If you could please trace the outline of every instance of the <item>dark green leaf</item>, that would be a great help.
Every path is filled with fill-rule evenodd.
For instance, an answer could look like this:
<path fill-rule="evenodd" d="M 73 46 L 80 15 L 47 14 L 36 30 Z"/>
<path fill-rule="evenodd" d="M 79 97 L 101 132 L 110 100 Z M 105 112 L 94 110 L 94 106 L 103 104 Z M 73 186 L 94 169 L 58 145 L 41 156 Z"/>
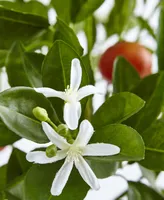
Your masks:
<path fill-rule="evenodd" d="M 113 81 L 113 87 L 114 93 L 122 92 L 126 91 L 130 91 L 133 87 L 137 85 L 140 79 L 138 72 L 135 69 L 125 58 L 121 57 L 117 57 L 117 58 L 114 64 Z"/>
<path fill-rule="evenodd" d="M 102 157 L 87 157 L 87 159 L 96 160 L 101 162 L 118 161 L 135 161 L 140 160 L 144 158 L 144 145 L 143 141 L 141 137 L 137 132 L 137 131 L 125 125 L 119 124 L 113 124 L 106 126 L 99 129 L 95 131 L 91 140 L 91 143 L 98 143 L 96 142 L 103 143 L 108 143 L 116 145 L 120 148 L 120 152 L 118 155 Z"/>
<path fill-rule="evenodd" d="M 0 67 L 6 66 L 5 65 L 5 63 L 6 57 L 8 53 L 8 51 L 6 50 L 0 50 Z"/>
<path fill-rule="evenodd" d="M 88 17 L 85 21 L 84 31 L 86 35 L 87 39 L 88 51 L 88 54 L 92 49 L 95 43 L 96 39 L 96 25 L 95 18 L 93 16 L 89 16 L 91 17 Z"/>
<path fill-rule="evenodd" d="M 54 40 L 62 40 L 68 44 L 80 55 L 84 54 L 83 53 L 83 48 L 81 47 L 77 37 L 76 36 L 74 32 L 68 25 L 58 18 L 57 20 L 56 27 L 56 31 L 54 36 Z"/>
<path fill-rule="evenodd" d="M 43 71 L 42 69 L 43 77 L 43 83 L 44 87 L 47 87 L 52 88 L 59 91 L 65 91 L 65 90 L 70 83 L 70 76 L 71 62 L 73 58 L 77 58 L 81 61 L 82 73 L 83 73 L 82 78 L 81 86 L 87 85 L 89 81 L 88 80 L 87 70 L 86 70 L 84 65 L 79 56 L 69 45 L 62 41 L 56 41 L 47 55 L 43 63 Z M 61 110 L 63 109 L 64 101 L 57 98 L 51 98 L 51 102 L 52 102 L 57 112 L 57 113 L 61 120 L 63 116 Z"/>
<path fill-rule="evenodd" d="M 0 167 L 0 191 L 1 191 L 5 188 L 6 184 L 6 175 L 7 169 L 7 165 L 3 165 L 5 166 Z M 0 199 L 1 199 L 1 198 L 0 197 Z"/>
<path fill-rule="evenodd" d="M 129 183 L 128 200 L 162 200 L 164 199 L 158 192 L 147 186 L 146 185 L 139 182 L 127 182 Z"/>
<path fill-rule="evenodd" d="M 25 54 L 25 52 L 24 48 L 20 42 L 17 42 L 12 45 L 12 46 L 7 57 L 6 64 L 6 66 L 8 77 L 9 82 L 12 87 L 17 86 L 25 86 L 38 87 L 42 87 L 41 72 L 41 66 L 44 56 L 41 56 L 41 54 L 33 53 L 33 57 L 32 54 Z"/>
<path fill-rule="evenodd" d="M 164 48 L 163 44 L 164 42 L 164 8 L 161 7 L 160 12 L 160 14 L 158 26 L 157 42 L 157 51 L 158 65 L 158 69 L 160 70 L 164 70 Z"/>
<path fill-rule="evenodd" d="M 47 19 L 44 18 L 39 16 L 28 14 L 26 14 L 7 9 L 3 8 L 5 7 L 0 6 L 0 49 L 6 49 L 10 48 L 10 47 L 15 40 L 20 40 L 26 44 L 28 44 L 28 41 L 33 37 L 39 32 L 42 31 L 49 26 Z"/>
<path fill-rule="evenodd" d="M 104 102 L 103 104 L 96 112 L 93 116 L 92 121 L 92 123 L 95 129 L 100 128 L 106 125 L 108 125 L 114 123 L 119 123 L 125 120 L 131 116 L 136 113 L 144 106 L 144 102 L 142 99 L 135 95 L 131 93 L 127 92 L 123 92 L 123 93 L 116 94 L 111 97 Z"/>
<path fill-rule="evenodd" d="M 10 130 L 14 132 L 20 136 L 31 140 L 38 143 L 44 143 L 48 142 L 48 140 L 45 134 L 42 129 L 41 123 L 35 119 L 35 118 L 32 113 L 33 108 L 37 107 L 38 106 L 42 107 L 47 110 L 48 113 L 51 120 L 58 124 L 58 120 L 55 111 L 48 100 L 41 94 L 40 93 L 36 93 L 33 89 L 26 87 L 17 87 L 5 91 L 1 93 L 0 94 L 0 117 L 1 119 Z"/>
<path fill-rule="evenodd" d="M 70 176 L 68 181 L 61 195 L 57 197 L 52 197 L 50 193 L 51 186 L 55 175 L 61 166 L 61 162 L 57 162 L 57 163 L 46 165 L 33 165 L 33 166 L 29 171 L 26 176 L 24 188 L 25 188 L 25 196 L 24 200 L 43 200 L 43 199 L 47 200 L 49 199 L 54 200 L 59 199 L 57 200 L 62 200 L 66 199 L 67 200 L 71 200 L 84 199 L 85 196 L 89 188 L 85 182 L 83 180 L 77 171 L 78 170 L 73 169 Z"/>
<path fill-rule="evenodd" d="M 0 146 L 5 146 L 11 144 L 20 139 L 20 137 L 6 127 L 6 126 L 1 120 L 0 123 Z"/>

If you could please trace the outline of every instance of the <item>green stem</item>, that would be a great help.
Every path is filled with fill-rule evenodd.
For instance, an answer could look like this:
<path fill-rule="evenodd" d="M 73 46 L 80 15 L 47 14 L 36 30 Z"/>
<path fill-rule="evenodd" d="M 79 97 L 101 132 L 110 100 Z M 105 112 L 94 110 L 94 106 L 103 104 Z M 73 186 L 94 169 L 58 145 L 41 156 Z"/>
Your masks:
<path fill-rule="evenodd" d="M 53 127 L 56 132 L 57 130 L 57 126 L 48 118 L 47 122 Z"/>

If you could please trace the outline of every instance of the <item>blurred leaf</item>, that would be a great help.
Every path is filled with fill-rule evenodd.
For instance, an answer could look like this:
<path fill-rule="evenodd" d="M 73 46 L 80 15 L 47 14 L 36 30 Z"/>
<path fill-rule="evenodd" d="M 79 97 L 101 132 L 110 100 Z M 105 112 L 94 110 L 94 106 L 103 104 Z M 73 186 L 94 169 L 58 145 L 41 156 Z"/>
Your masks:
<path fill-rule="evenodd" d="M 105 101 L 96 112 L 93 116 L 92 121 L 93 127 L 94 125 L 95 130 L 104 126 L 114 123 L 120 123 L 136 113 L 144 106 L 144 101 L 137 96 L 131 93 L 127 92 L 122 92 L 124 93 L 119 93 L 114 95 Z"/>
<path fill-rule="evenodd" d="M 11 144 L 12 144 L 16 141 L 20 139 L 20 137 L 6 127 L 6 126 L 1 120 L 0 123 L 0 146 L 5 146 Z"/>
<path fill-rule="evenodd" d="M 6 55 L 7 57 L 8 51 L 6 50 L 0 50 L 0 67 L 4 67 L 5 65 Z"/>
<path fill-rule="evenodd" d="M 1 6 L 0 7 L 0 49 L 6 49 L 10 48 L 10 47 L 15 40 L 20 40 L 26 44 L 28 44 L 28 41 L 33 37 L 39 32 L 44 30 L 44 29 L 48 28 L 49 25 L 47 19 L 40 16 L 36 16 L 36 15 L 22 13 L 7 9 Z"/>
<path fill-rule="evenodd" d="M 158 66 L 158 70 L 164 70 L 164 46 L 163 47 L 164 39 L 164 8 L 161 8 L 160 11 L 159 21 L 158 25 L 157 40 L 157 50 Z"/>
<path fill-rule="evenodd" d="M 80 8 L 77 13 L 75 17 L 76 18 L 71 19 L 74 21 L 72 22 L 78 22 L 83 20 L 89 16 L 92 15 L 93 12 L 100 7 L 100 5 L 105 1 L 103 0 L 86 0 L 88 1 L 83 1 L 83 2 L 80 6 Z M 77 0 L 77 3 L 75 5 L 73 4 L 75 7 L 78 2 Z"/>
<path fill-rule="evenodd" d="M 139 182 L 133 182 L 129 181 L 128 184 L 129 182 L 128 198 L 128 200 L 163 200 L 164 198 L 156 191 L 146 185 Z"/>
<path fill-rule="evenodd" d="M 84 31 L 86 35 L 87 39 L 88 54 L 90 51 L 91 51 L 95 43 L 96 39 L 96 25 L 95 18 L 93 16 L 89 16 L 91 17 L 88 17 L 85 21 Z"/>
<path fill-rule="evenodd" d="M 76 169 L 73 169 L 66 185 L 61 195 L 57 197 L 51 195 L 50 193 L 50 189 L 55 175 L 61 166 L 62 162 L 58 161 L 57 163 L 47 165 L 33 165 L 31 169 L 28 172 L 26 176 L 24 188 L 25 189 L 25 193 L 24 200 L 45 200 L 49 199 L 53 200 L 57 199 L 62 200 L 77 200 L 84 199 L 89 188 L 88 186 L 83 180 L 79 174 Z"/>
<path fill-rule="evenodd" d="M 80 44 L 76 35 L 74 32 L 68 25 L 58 18 L 57 20 L 56 27 L 56 31 L 54 37 L 54 41 L 58 40 L 62 40 L 71 46 L 79 55 L 79 56 L 83 54 L 83 49 Z"/>
<path fill-rule="evenodd" d="M 109 15 L 109 17 L 107 23 L 105 24 L 108 36 L 108 37 L 112 35 L 112 34 L 116 34 L 121 35 L 121 34 L 128 25 L 129 21 L 132 16 L 133 12 L 134 9 L 136 4 L 136 0 L 127 0 L 121 1 L 123 0 L 116 0 L 118 1 L 113 1 L 115 2 L 114 6 L 111 11 Z"/>
<path fill-rule="evenodd" d="M 82 74 L 83 72 L 81 86 L 87 85 L 89 81 L 88 78 L 87 70 L 86 70 L 84 65 L 79 56 L 74 50 L 73 48 L 64 42 L 59 40 L 60 41 L 56 41 L 48 53 L 43 63 L 42 73 L 43 77 L 43 83 L 44 87 L 47 87 L 52 88 L 59 91 L 65 91 L 65 90 L 70 83 L 70 77 L 71 63 L 72 59 L 77 58 L 80 60 L 82 69 Z M 64 103 L 62 99 L 56 98 L 51 98 L 51 102 L 52 102 L 57 113 L 61 120 L 63 116 L 62 112 Z"/>
<path fill-rule="evenodd" d="M 4 189 L 6 185 L 6 175 L 7 169 L 7 165 L 3 165 L 5 166 L 1 166 L 0 169 L 0 191 L 4 190 Z M 1 199 L 1 198 L 0 197 L 0 199 Z"/>
<path fill-rule="evenodd" d="M 106 143 L 113 144 L 119 147 L 120 149 L 120 153 L 116 155 L 112 156 L 98 157 L 87 157 L 87 161 L 89 159 L 101 162 L 105 162 L 107 163 L 110 161 L 135 161 L 140 160 L 144 158 L 144 145 L 143 141 L 141 137 L 136 130 L 132 129 L 132 128 L 122 124 L 112 124 L 107 126 L 101 127 L 102 128 L 96 130 L 91 139 L 91 143 Z"/>
<path fill-rule="evenodd" d="M 0 5 L 1 5 L 5 8 L 15 10 L 13 11 L 17 11 L 23 13 L 27 13 L 36 15 L 45 17 L 46 18 L 47 18 L 48 10 L 48 8 L 41 3 L 37 1 L 33 0 L 29 1 L 31 2 L 17 1 L 13 2 L 9 1 L 2 1 L 0 0 Z"/>
<path fill-rule="evenodd" d="M 130 125 L 131 126 L 137 130 L 141 134 L 156 120 L 161 111 L 163 105 L 164 97 L 164 73 L 160 73 L 162 74 L 158 74 L 152 75 L 142 80 L 138 86 L 133 90 L 134 93 L 142 98 L 146 101 L 145 107 L 139 112 L 135 115 L 128 119 L 126 124 Z"/>
<path fill-rule="evenodd" d="M 48 141 L 47 137 L 42 129 L 41 123 L 34 117 L 32 112 L 33 108 L 34 108 L 38 106 L 43 108 L 46 109 L 52 121 L 58 125 L 59 122 L 57 117 L 55 111 L 50 103 L 45 96 L 41 94 L 36 92 L 32 89 L 27 87 L 15 87 L 17 88 L 12 88 L 1 93 L 0 94 L 0 117 L 1 119 L 10 130 L 14 132 L 18 135 L 25 138 L 33 141 L 39 143 L 47 143 Z"/>
<path fill-rule="evenodd" d="M 114 93 L 122 92 L 126 91 L 130 91 L 133 87 L 137 85 L 140 80 L 140 78 L 138 72 L 136 70 L 125 58 L 121 57 L 117 57 L 114 64 L 113 81 L 113 87 Z"/>
<path fill-rule="evenodd" d="M 67 1 L 63 0 L 58 1 L 60 0 L 51 0 L 51 3 L 60 19 L 61 19 L 66 22 L 69 23 L 71 18 L 71 14 L 72 0 L 65 0 Z"/>
<path fill-rule="evenodd" d="M 44 56 L 40 54 L 34 53 L 33 52 L 33 56 L 28 53 L 29 54 L 25 53 L 25 52 L 24 48 L 20 42 L 15 42 L 12 46 L 7 57 L 6 64 L 6 66 L 8 77 L 9 82 L 12 87 L 17 86 L 25 86 L 38 87 L 42 87 L 41 67 Z"/>

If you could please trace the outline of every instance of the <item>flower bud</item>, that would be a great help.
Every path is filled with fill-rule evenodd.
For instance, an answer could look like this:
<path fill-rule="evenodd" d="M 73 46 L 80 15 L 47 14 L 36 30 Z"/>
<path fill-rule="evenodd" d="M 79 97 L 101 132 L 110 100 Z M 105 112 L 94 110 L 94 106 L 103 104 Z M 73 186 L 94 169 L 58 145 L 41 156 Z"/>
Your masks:
<path fill-rule="evenodd" d="M 56 156 L 57 151 L 57 147 L 53 144 L 51 145 L 48 147 L 47 146 L 46 152 L 46 156 L 50 158 Z"/>
<path fill-rule="evenodd" d="M 33 112 L 33 114 L 38 120 L 43 121 L 47 121 L 49 119 L 47 111 L 43 108 L 39 107 L 35 107 L 37 108 L 34 108 L 32 112 Z"/>
<path fill-rule="evenodd" d="M 57 131 L 60 135 L 65 137 L 68 133 L 69 130 L 67 125 L 65 124 L 61 124 L 57 127 Z"/>

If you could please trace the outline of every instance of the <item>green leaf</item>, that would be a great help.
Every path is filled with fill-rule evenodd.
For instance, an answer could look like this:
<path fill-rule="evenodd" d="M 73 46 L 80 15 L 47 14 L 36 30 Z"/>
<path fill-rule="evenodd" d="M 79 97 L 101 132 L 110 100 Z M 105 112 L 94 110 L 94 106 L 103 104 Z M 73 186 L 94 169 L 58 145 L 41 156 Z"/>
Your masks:
<path fill-rule="evenodd" d="M 32 89 L 27 87 L 15 87 L 17 88 L 12 88 L 1 93 L 0 94 L 0 117 L 1 119 L 10 130 L 14 132 L 18 135 L 38 143 L 44 143 L 48 142 L 48 140 L 45 134 L 42 129 L 41 123 L 35 119 L 35 118 L 32 113 L 33 108 L 38 107 L 36 106 L 42 107 L 47 110 L 48 114 L 49 114 L 49 118 L 57 124 L 59 123 L 56 115 L 55 111 L 49 101 L 41 94 L 36 92 Z"/>
<path fill-rule="evenodd" d="M 6 55 L 7 57 L 8 51 L 6 50 L 0 50 L 0 67 L 4 67 L 5 65 Z"/>
<path fill-rule="evenodd" d="M 74 22 L 78 22 L 83 20 L 89 16 L 92 15 L 93 12 L 100 7 L 100 5 L 105 1 L 103 0 L 86 0 L 88 1 L 83 1 L 83 2 L 80 6 L 80 8 L 75 18 L 76 19 L 73 19 Z"/>
<path fill-rule="evenodd" d="M 11 144 L 12 144 L 16 141 L 20 139 L 20 137 L 6 127 L 6 126 L 1 120 L 0 123 L 0 146 L 5 146 Z"/>
<path fill-rule="evenodd" d="M 100 128 L 107 125 L 114 123 L 119 123 L 125 120 L 131 116 L 139 111 L 144 105 L 144 101 L 140 98 L 134 94 L 127 92 L 123 92 L 114 95 L 105 101 L 102 105 L 96 112 L 93 116 L 92 121 L 92 123 L 95 129 Z"/>
<path fill-rule="evenodd" d="M 63 0 L 57 1 L 59 0 L 51 0 L 51 3 L 55 10 L 57 14 L 60 18 L 61 19 L 66 22 L 68 23 L 70 22 L 71 14 L 72 0 L 66 0 L 68 1 Z"/>
<path fill-rule="evenodd" d="M 142 133 L 142 136 L 145 143 L 146 149 L 145 155 L 145 159 L 141 162 L 141 166 L 142 165 L 149 169 L 157 171 L 161 171 L 164 170 L 164 164 L 163 166 L 164 158 L 164 140 L 163 142 L 164 134 L 164 124 L 163 120 L 158 120 L 152 124 L 147 130 Z"/>
<path fill-rule="evenodd" d="M 118 161 L 135 161 L 140 160 L 144 158 L 144 145 L 143 141 L 141 137 L 137 132 L 137 131 L 125 125 L 119 124 L 112 124 L 107 126 L 101 127 L 102 128 L 96 130 L 91 140 L 91 143 L 106 143 L 113 144 L 119 147 L 120 149 L 120 153 L 116 155 L 112 156 L 100 157 L 87 157 L 87 159 L 96 160 L 101 162 Z"/>
<path fill-rule="evenodd" d="M 17 86 L 25 86 L 38 87 L 42 87 L 41 66 L 44 56 L 41 56 L 41 54 L 33 53 L 33 56 L 30 54 L 25 53 L 25 52 L 24 48 L 20 42 L 15 42 L 12 46 L 7 57 L 6 64 L 6 66 L 8 77 L 9 82 L 12 87 Z"/>
<path fill-rule="evenodd" d="M 54 40 L 62 40 L 68 44 L 80 55 L 84 54 L 83 53 L 83 49 L 80 44 L 77 37 L 72 29 L 65 23 L 60 19 L 58 17 L 56 25 L 56 31 L 54 36 Z"/>
<path fill-rule="evenodd" d="M 27 13 L 37 15 L 42 16 L 46 18 L 47 16 L 48 11 L 47 7 L 42 4 L 43 3 L 41 3 L 33 0 L 29 2 L 19 1 L 14 2 L 8 1 L 0 1 L 0 5 L 1 5 L 6 8 L 9 9 L 23 13 Z"/>
<path fill-rule="evenodd" d="M 128 198 L 128 200 L 157 200 L 157 199 L 159 200 L 163 200 L 164 198 L 164 197 L 161 196 L 158 192 L 147 186 L 146 185 L 139 182 L 133 182 L 129 181 L 128 184 L 129 182 Z"/>
<path fill-rule="evenodd" d="M 91 51 L 95 43 L 96 39 L 96 22 L 94 16 L 89 16 L 91 17 L 88 17 L 85 21 L 84 31 L 86 35 L 87 39 L 88 54 L 90 51 Z"/>
<path fill-rule="evenodd" d="M 0 169 L 0 191 L 4 190 L 4 189 L 6 185 L 6 175 L 7 169 L 7 165 L 3 165 L 5 166 L 1 166 Z M 0 197 L 0 199 L 1 199 L 1 198 Z"/>
<path fill-rule="evenodd" d="M 117 58 L 114 64 L 113 81 L 113 87 L 114 93 L 122 92 L 127 91 L 129 91 L 135 86 L 139 83 L 140 79 L 138 72 L 135 69 L 124 57 L 117 57 Z"/>
<path fill-rule="evenodd" d="M 42 31 L 47 28 L 48 28 L 49 25 L 47 19 L 46 19 L 42 17 L 30 14 L 26 14 L 7 9 L 1 6 L 0 7 L 0 49 L 6 49 L 10 48 L 10 47 L 15 40 L 21 40 L 24 44 L 28 44 L 29 40 L 41 31 Z"/>
<path fill-rule="evenodd" d="M 81 61 L 82 73 L 82 79 L 81 86 L 87 85 L 89 81 L 88 80 L 87 70 L 86 70 L 84 65 L 79 56 L 69 45 L 62 41 L 56 41 L 48 53 L 43 63 L 42 73 L 43 77 L 43 86 L 46 87 L 52 88 L 59 91 L 65 91 L 65 90 L 70 83 L 70 75 L 71 63 L 72 59 L 77 58 Z M 61 120 L 63 116 L 62 112 L 64 103 L 63 100 L 61 100 L 57 98 L 51 98 L 51 102 L 52 102 L 57 113 L 60 118 Z"/>
<path fill-rule="evenodd" d="M 19 176 L 23 175 L 31 166 L 31 162 L 30 164 L 26 159 L 26 154 L 18 149 L 14 148 L 9 160 L 7 168 L 7 183 L 9 183 Z"/>
<path fill-rule="evenodd" d="M 157 51 L 158 65 L 158 69 L 160 70 L 164 70 L 164 55 L 163 57 L 164 53 L 164 49 L 163 45 L 164 41 L 164 8 L 162 7 L 161 6 L 160 13 L 158 26 L 157 41 Z"/>
<path fill-rule="evenodd" d="M 130 18 L 132 17 L 134 8 L 135 8 L 136 2 L 136 0 L 127 0 L 121 1 L 123 0 L 116 0 L 114 6 L 112 9 L 109 15 L 109 17 L 107 23 L 105 24 L 108 35 L 109 36 L 111 36 L 113 34 L 117 34 L 121 35 L 121 33 L 125 30 L 128 25 L 129 21 L 130 23 Z"/>
<path fill-rule="evenodd" d="M 162 73 L 155 75 L 153 75 L 142 80 L 138 86 L 132 91 L 136 94 L 145 100 L 146 100 L 146 103 L 144 108 L 139 112 L 127 121 L 127 124 L 131 126 L 136 129 L 136 130 L 142 134 L 142 132 L 146 130 L 157 118 L 161 111 L 163 105 L 164 95 L 164 91 L 163 93 L 164 87 L 164 74 L 162 71 Z"/>
<path fill-rule="evenodd" d="M 51 196 L 50 191 L 53 180 L 55 176 L 55 175 L 61 166 L 61 162 L 57 162 L 57 163 L 46 165 L 33 165 L 33 166 L 26 175 L 24 188 L 25 190 L 25 196 L 24 200 L 40 200 L 47 199 L 56 200 L 54 199 L 62 200 L 66 199 L 67 200 L 71 200 L 84 199 L 85 196 L 89 188 L 88 186 L 83 180 L 79 174 L 76 169 L 73 169 L 70 176 L 68 181 L 61 195 L 57 197 L 58 196 L 55 197 Z"/>

